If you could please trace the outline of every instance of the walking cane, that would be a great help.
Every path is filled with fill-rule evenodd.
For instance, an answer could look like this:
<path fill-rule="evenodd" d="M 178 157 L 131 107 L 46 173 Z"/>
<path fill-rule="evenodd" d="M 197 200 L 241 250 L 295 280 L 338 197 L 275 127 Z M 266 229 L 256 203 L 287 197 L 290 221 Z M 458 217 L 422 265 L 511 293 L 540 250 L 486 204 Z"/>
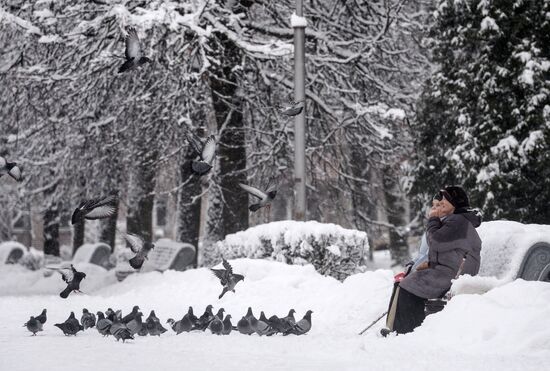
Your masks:
<path fill-rule="evenodd" d="M 407 270 L 394 276 L 394 293 L 396 289 L 395 283 L 399 282 L 411 272 L 413 266 L 409 266 Z M 388 314 L 388 310 L 383 313 L 363 330 L 358 334 L 361 335 L 364 333 L 373 326 L 381 319 Z"/>
<path fill-rule="evenodd" d="M 385 316 L 387 315 L 388 311 L 386 311 L 382 314 L 374 321 L 358 334 L 361 335 L 364 333 L 373 326 L 381 319 Z"/>

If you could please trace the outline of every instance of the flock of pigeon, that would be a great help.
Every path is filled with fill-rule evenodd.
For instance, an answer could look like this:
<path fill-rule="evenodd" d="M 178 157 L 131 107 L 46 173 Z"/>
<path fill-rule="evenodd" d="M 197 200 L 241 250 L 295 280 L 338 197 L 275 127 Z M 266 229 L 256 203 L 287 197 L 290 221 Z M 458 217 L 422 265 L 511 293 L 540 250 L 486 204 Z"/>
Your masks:
<path fill-rule="evenodd" d="M 250 335 L 254 334 L 270 336 L 276 334 L 290 335 L 288 334 L 302 335 L 308 332 L 312 327 L 311 317 L 312 311 L 308 310 L 301 320 L 296 321 L 294 317 L 295 310 L 291 309 L 286 317 L 272 316 L 268 319 L 262 311 L 258 320 L 254 315 L 250 306 L 247 312 L 238 322 L 236 326 L 232 325 L 230 313 L 224 316 L 225 309 L 221 308 L 214 314 L 212 305 L 208 305 L 201 317 L 195 317 L 191 305 L 186 313 L 179 321 L 169 318 L 166 322 L 177 335 L 185 332 L 210 330 L 213 335 L 228 335 L 235 330 L 242 334 Z M 110 308 L 104 312 L 98 311 L 97 316 L 84 308 L 80 322 L 76 318 L 73 311 L 65 322 L 55 324 L 66 336 L 75 335 L 79 332 L 95 327 L 98 332 L 105 337 L 110 335 L 114 336 L 116 341 L 134 339 L 135 335 L 144 336 L 159 336 L 167 331 L 152 309 L 147 319 L 143 321 L 143 314 L 138 306 L 134 306 L 131 312 L 123 317 L 120 310 L 114 311 Z M 43 309 L 40 315 L 31 317 L 23 326 L 35 336 L 38 332 L 43 331 L 43 326 L 47 320 L 47 310 Z"/>
<path fill-rule="evenodd" d="M 199 318 L 194 317 L 192 307 L 180 321 L 167 320 L 171 327 L 177 334 L 186 331 L 210 329 L 214 334 L 229 334 L 233 329 L 246 334 L 272 335 L 277 333 L 302 335 L 311 329 L 311 311 L 307 312 L 303 319 L 297 322 L 293 319 L 294 310 L 290 311 L 288 316 L 281 318 L 274 316 L 267 319 L 262 311 L 259 320 L 254 317 L 250 308 L 247 314 L 238 322 L 236 327 L 231 324 L 231 315 L 223 316 L 223 308 L 219 310 L 217 315 L 212 315 L 212 306 L 208 306 L 204 314 Z M 120 317 L 120 310 L 116 313 L 109 309 L 106 313 L 98 312 L 97 323 L 95 315 L 84 309 L 80 324 L 72 312 L 67 321 L 54 325 L 61 329 L 65 335 L 75 335 L 79 331 L 95 326 L 100 333 L 106 336 L 112 335 L 119 340 L 133 339 L 133 335 L 159 335 L 165 331 L 153 310 L 144 323 L 138 307 L 134 307 L 133 312 L 124 317 Z M 106 196 L 82 201 L 72 214 L 71 223 L 75 225 L 84 221 L 108 218 L 115 215 L 118 207 L 118 193 L 112 193 Z M 197 159 L 191 162 L 191 170 L 199 177 L 205 175 L 212 169 L 216 155 L 216 138 L 211 134 L 204 142 L 194 133 L 187 131 L 186 135 L 188 142 L 196 153 Z M 119 73 L 135 70 L 144 64 L 151 63 L 151 59 L 143 55 L 139 38 L 135 28 L 129 27 L 125 39 L 125 62 L 119 69 Z M 136 270 L 140 269 L 154 245 L 135 234 L 123 233 L 128 245 L 135 255 L 128 263 Z M 265 191 L 250 185 L 238 183 L 242 189 L 256 198 L 257 202 L 249 206 L 250 211 L 255 212 L 264 207 L 268 210 L 277 193 L 276 185 L 271 185 Z M 60 273 L 67 286 L 59 295 L 66 299 L 72 291 L 80 292 L 80 284 L 87 274 L 77 271 L 72 264 L 69 268 L 47 267 Z M 235 292 L 235 287 L 238 282 L 245 279 L 243 275 L 233 273 L 231 265 L 223 258 L 223 269 L 211 269 L 223 286 L 223 290 L 219 297 L 221 299 L 229 291 Z M 16 162 L 10 162 L 0 155 L 0 177 L 7 174 L 17 181 L 22 181 L 22 171 Z M 296 116 L 303 111 L 305 103 L 303 100 L 276 107 L 286 116 Z M 33 335 L 42 330 L 42 326 L 46 321 L 46 309 L 41 315 L 31 318 L 25 325 Z"/>

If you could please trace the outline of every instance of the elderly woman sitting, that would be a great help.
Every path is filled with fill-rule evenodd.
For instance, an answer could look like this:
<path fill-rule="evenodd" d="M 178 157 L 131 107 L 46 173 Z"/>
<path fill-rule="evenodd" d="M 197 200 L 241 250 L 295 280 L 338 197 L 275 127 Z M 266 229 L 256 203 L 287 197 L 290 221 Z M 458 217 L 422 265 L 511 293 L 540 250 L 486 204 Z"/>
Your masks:
<path fill-rule="evenodd" d="M 440 191 L 441 202 L 430 210 L 426 234 L 429 247 L 428 262 L 420 265 L 399 283 L 399 293 L 396 301 L 390 307 L 388 319 L 391 315 L 393 326 L 389 329 L 401 333 L 407 333 L 412 331 L 422 323 L 425 317 L 424 309 L 426 299 L 433 299 L 442 297 L 451 287 L 451 280 L 461 273 L 475 275 L 479 272 L 480 260 L 481 241 L 475 229 L 480 225 L 481 220 L 478 214 L 469 208 L 469 202 L 466 192 L 459 186 L 450 186 Z"/>

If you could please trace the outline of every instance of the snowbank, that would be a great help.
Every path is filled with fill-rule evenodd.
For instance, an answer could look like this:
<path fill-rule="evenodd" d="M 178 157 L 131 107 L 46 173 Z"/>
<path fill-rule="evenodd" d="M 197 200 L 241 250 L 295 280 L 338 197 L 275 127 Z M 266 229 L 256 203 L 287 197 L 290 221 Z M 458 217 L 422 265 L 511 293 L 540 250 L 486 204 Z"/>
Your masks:
<path fill-rule="evenodd" d="M 237 285 L 236 292 L 217 299 L 221 289 L 218 281 L 207 268 L 178 272 L 173 271 L 136 274 L 119 283 L 108 272 L 97 266 L 80 264 L 77 268 L 89 274 L 83 282 L 83 294 L 71 294 L 67 300 L 59 298 L 57 290 L 63 285 L 59 277 L 44 278 L 14 265 L 10 271 L 0 271 L 0 295 L 42 294 L 30 296 L 4 296 L 0 298 L 0 340 L 3 348 L 2 369 L 11 370 L 48 369 L 89 371 L 112 369 L 115 361 L 117 370 L 137 371 L 153 369 L 172 370 L 204 370 L 223 369 L 227 371 L 266 370 L 397 370 L 405 368 L 409 371 L 432 369 L 457 370 L 543 370 L 550 356 L 550 327 L 545 325 L 550 317 L 550 284 L 520 280 L 502 285 L 482 295 L 461 295 L 454 297 L 443 311 L 428 317 L 424 325 L 411 334 L 381 338 L 378 334 L 382 320 L 362 337 L 356 334 L 386 310 L 394 274 L 389 270 L 371 271 L 350 276 L 342 282 L 320 274 L 310 265 L 301 266 L 263 260 L 239 259 L 231 261 L 234 271 L 245 275 L 245 280 Z M 275 336 L 271 337 L 245 336 L 235 333 L 225 337 L 218 337 L 206 332 L 176 335 L 171 331 L 159 337 L 140 337 L 125 344 L 117 343 L 112 337 L 103 338 L 94 329 L 73 337 L 66 337 L 52 324 L 65 320 L 71 310 L 79 317 L 83 307 L 95 312 L 110 307 L 127 312 L 137 303 L 146 315 L 153 308 L 164 324 L 169 317 L 180 318 L 191 304 L 200 315 L 207 304 L 223 307 L 237 322 L 250 305 L 258 316 L 261 309 L 269 316 L 273 314 L 284 315 L 293 307 L 300 318 L 308 309 L 313 310 L 311 331 L 305 336 Z M 39 336 L 31 337 L 21 325 L 31 315 L 38 314 L 43 308 L 48 308 L 48 320 Z M 63 355 L 63 362 L 59 362 L 60 351 Z"/>
<path fill-rule="evenodd" d="M 222 257 L 229 258 L 267 258 L 291 264 L 304 264 L 311 263 L 320 273 L 330 275 L 339 279 L 343 279 L 354 273 L 365 269 L 367 263 L 366 259 L 369 247 L 367 234 L 361 231 L 345 229 L 335 224 L 325 224 L 314 221 L 303 222 L 289 221 L 280 221 L 252 227 L 247 230 L 225 236 L 225 240 L 217 242 L 216 246 Z"/>
<path fill-rule="evenodd" d="M 479 275 L 484 276 L 493 276 L 499 279 L 510 281 L 515 279 L 523 261 L 525 254 L 534 243 L 541 242 L 545 242 L 550 243 L 550 226 L 546 225 L 526 224 L 509 221 L 494 221 L 490 222 L 484 222 L 477 230 L 482 240 L 481 261 L 482 259 Z"/>

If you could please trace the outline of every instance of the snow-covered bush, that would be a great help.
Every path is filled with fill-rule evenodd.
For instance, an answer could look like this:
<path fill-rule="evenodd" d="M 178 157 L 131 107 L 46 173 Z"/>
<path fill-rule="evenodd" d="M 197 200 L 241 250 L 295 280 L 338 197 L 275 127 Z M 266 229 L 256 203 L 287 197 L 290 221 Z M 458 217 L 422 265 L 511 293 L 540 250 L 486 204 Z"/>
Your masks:
<path fill-rule="evenodd" d="M 31 247 L 28 252 L 24 254 L 18 262 L 20 264 L 26 268 L 34 271 L 38 270 L 42 268 L 44 264 L 44 256 L 43 252 L 38 250 L 33 247 Z"/>
<path fill-rule="evenodd" d="M 352 274 L 362 271 L 366 268 L 366 258 L 369 246 L 366 232 L 346 229 L 334 224 L 324 224 L 313 221 L 306 222 L 286 221 L 281 221 L 261 225 L 233 234 L 227 235 L 225 240 L 215 243 L 220 255 L 227 259 L 244 258 L 259 258 L 270 259 L 291 264 L 312 264 L 318 272 L 342 280 Z"/>

